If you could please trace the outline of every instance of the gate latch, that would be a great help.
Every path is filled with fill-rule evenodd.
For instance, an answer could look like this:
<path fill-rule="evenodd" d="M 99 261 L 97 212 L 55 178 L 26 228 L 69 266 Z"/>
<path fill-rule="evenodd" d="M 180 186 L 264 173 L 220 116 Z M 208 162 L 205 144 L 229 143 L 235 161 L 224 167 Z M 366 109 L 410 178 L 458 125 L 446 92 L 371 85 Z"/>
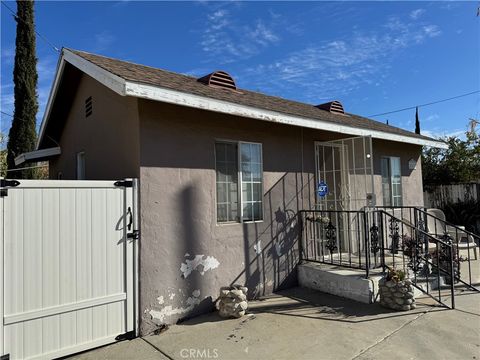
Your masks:
<path fill-rule="evenodd" d="M 0 197 L 4 197 L 8 195 L 7 188 L 10 187 L 15 187 L 21 184 L 20 183 L 20 182 L 16 180 L 14 180 L 0 179 Z"/>
<path fill-rule="evenodd" d="M 134 230 L 133 232 L 129 233 L 127 233 L 127 239 L 136 240 L 139 238 L 139 230 Z"/>

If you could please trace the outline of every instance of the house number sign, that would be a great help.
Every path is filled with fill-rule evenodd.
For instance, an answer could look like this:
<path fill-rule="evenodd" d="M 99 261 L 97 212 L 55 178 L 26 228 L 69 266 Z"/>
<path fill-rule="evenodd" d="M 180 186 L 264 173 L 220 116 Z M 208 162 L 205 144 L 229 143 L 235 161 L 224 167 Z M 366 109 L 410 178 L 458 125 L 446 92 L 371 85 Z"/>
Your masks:
<path fill-rule="evenodd" d="M 328 193 L 328 188 L 327 184 L 323 181 L 320 181 L 318 184 L 317 190 L 318 196 L 323 197 L 325 197 Z"/>

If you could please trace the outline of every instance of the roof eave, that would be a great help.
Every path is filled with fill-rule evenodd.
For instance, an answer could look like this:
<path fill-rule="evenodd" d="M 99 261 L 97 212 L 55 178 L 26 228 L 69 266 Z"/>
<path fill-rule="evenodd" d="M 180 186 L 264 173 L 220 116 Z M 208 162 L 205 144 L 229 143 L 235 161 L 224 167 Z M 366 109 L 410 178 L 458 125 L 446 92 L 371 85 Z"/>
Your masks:
<path fill-rule="evenodd" d="M 359 128 L 316 119 L 306 118 L 234 103 L 174 90 L 126 80 L 98 66 L 67 49 L 63 48 L 57 67 L 57 71 L 44 114 L 37 143 L 37 150 L 42 143 L 52 104 L 58 88 L 65 64 L 68 62 L 121 96 L 130 96 L 211 111 L 240 116 L 277 123 L 335 132 L 351 135 L 364 136 L 371 136 L 375 138 L 411 144 L 441 148 L 448 148 L 444 142 L 432 139 L 426 139 L 381 131 Z"/>
<path fill-rule="evenodd" d="M 334 132 L 351 135 L 366 136 L 371 136 L 375 138 L 413 144 L 423 146 L 428 146 L 442 148 L 448 147 L 444 142 L 435 140 L 403 135 L 375 130 L 358 128 L 354 127 L 321 120 L 301 117 L 248 106 L 187 93 L 174 90 L 130 81 L 126 81 L 126 95 L 152 100 L 217 112 L 251 118 L 259 120 Z"/>

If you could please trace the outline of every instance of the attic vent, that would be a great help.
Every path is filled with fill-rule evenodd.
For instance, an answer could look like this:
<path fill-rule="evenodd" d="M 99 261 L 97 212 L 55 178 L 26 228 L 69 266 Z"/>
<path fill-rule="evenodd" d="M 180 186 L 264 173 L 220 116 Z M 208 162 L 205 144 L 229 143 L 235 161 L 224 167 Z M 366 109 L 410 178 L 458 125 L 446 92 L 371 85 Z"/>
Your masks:
<path fill-rule="evenodd" d="M 323 104 L 318 105 L 315 107 L 331 112 L 329 113 L 340 114 L 345 115 L 344 109 L 342 105 L 339 101 L 334 101 Z"/>
<path fill-rule="evenodd" d="M 93 110 L 93 100 L 91 96 L 85 100 L 85 117 L 89 117 L 92 114 Z"/>
<path fill-rule="evenodd" d="M 229 89 L 236 90 L 236 86 L 235 82 L 231 76 L 227 73 L 223 71 L 217 71 L 198 79 L 198 81 L 210 86 L 215 87 L 225 88 Z"/>

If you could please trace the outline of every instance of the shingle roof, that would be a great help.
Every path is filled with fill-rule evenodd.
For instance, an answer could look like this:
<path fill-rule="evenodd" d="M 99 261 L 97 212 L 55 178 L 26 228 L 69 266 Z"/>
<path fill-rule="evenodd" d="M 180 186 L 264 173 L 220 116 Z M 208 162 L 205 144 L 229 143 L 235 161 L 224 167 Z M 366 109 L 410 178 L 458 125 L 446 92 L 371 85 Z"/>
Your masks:
<path fill-rule="evenodd" d="M 318 108 L 313 105 L 285 99 L 243 89 L 236 91 L 225 89 L 209 87 L 202 83 L 197 81 L 197 78 L 156 68 L 71 49 L 68 50 L 111 73 L 116 75 L 128 81 L 151 85 L 187 93 L 257 108 L 305 118 L 324 121 L 352 127 L 378 131 L 435 141 L 437 140 L 360 116 L 348 113 L 348 116 L 336 114 Z"/>

